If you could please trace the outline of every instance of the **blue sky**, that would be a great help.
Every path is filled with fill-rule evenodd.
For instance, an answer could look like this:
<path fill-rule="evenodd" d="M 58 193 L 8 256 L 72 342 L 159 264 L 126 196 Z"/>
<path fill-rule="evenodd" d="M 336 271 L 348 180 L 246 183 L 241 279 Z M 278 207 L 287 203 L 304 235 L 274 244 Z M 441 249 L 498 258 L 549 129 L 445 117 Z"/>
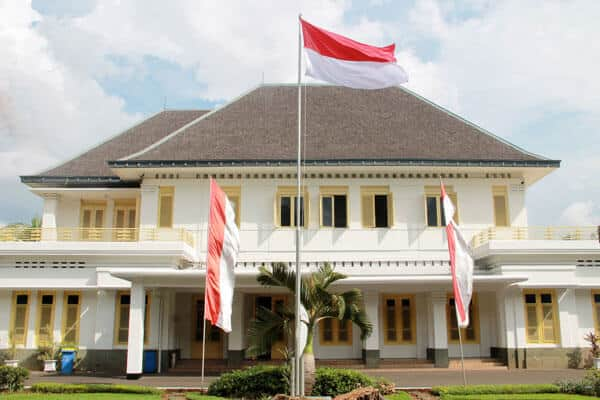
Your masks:
<path fill-rule="evenodd" d="M 409 88 L 494 133 L 526 149 L 563 162 L 563 167 L 530 189 L 527 200 L 530 224 L 600 224 L 600 131 L 600 78 L 595 70 L 600 63 L 599 35 L 600 2 L 579 0 L 534 2 L 473 0 L 355 1 L 251 2 L 206 2 L 175 0 L 167 7 L 160 1 L 129 2 L 84 0 L 78 1 L 0 2 L 0 24 L 8 28 L 0 36 L 0 58 L 10 61 L 0 67 L 0 99 L 0 182 L 8 193 L 0 204 L 0 222 L 24 221 L 41 212 L 41 202 L 17 181 L 16 175 L 36 173 L 69 158 L 166 106 L 171 109 L 213 108 L 261 82 L 294 82 L 295 73 L 296 31 L 295 19 L 299 9 L 308 20 L 363 41 L 379 45 L 397 42 L 397 58 L 410 75 Z"/>

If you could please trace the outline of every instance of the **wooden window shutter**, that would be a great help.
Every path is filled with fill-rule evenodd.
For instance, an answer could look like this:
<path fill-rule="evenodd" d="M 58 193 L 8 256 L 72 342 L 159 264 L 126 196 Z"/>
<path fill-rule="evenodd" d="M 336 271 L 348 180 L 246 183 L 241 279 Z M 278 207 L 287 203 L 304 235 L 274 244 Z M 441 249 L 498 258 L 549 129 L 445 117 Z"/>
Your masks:
<path fill-rule="evenodd" d="M 362 221 L 363 227 L 371 228 L 375 226 L 374 206 L 374 198 L 373 194 L 368 194 L 364 193 L 362 196 Z"/>
<path fill-rule="evenodd" d="M 173 223 L 173 207 L 174 191 L 173 187 L 161 187 L 159 197 L 159 228 L 171 228 Z"/>
<path fill-rule="evenodd" d="M 388 226 L 389 228 L 393 227 L 394 223 L 394 204 L 392 192 L 387 193 L 387 206 Z"/>

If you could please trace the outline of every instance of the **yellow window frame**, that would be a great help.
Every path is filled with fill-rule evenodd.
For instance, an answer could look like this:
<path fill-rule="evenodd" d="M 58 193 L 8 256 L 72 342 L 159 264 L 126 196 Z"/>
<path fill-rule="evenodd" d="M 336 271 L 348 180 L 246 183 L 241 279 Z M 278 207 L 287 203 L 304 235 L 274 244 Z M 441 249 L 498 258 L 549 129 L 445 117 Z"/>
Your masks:
<path fill-rule="evenodd" d="M 31 291 L 13 291 L 10 324 L 9 337 L 11 344 L 18 345 L 26 346 L 27 342 L 28 327 L 30 307 L 31 303 Z M 27 303 L 25 306 L 25 313 L 24 320 L 23 333 L 22 338 L 15 338 L 17 303 L 16 305 L 18 295 L 27 295 Z"/>
<path fill-rule="evenodd" d="M 52 346 L 54 342 L 54 323 L 55 319 L 56 297 L 56 291 L 38 291 L 37 300 L 37 306 L 36 331 L 36 342 L 38 346 Z M 43 296 L 47 295 L 54 297 L 52 303 L 50 306 L 50 318 L 49 325 L 48 336 L 47 340 L 43 340 L 41 331 L 42 327 L 41 324 L 43 308 L 47 306 L 42 304 Z"/>
<path fill-rule="evenodd" d="M 494 217 L 494 225 L 497 227 L 510 227 L 510 216 L 508 198 L 508 192 L 506 186 L 492 186 L 492 201 Z M 503 197 L 504 217 L 504 221 L 500 221 L 501 217 L 498 215 L 498 211 L 496 207 L 496 197 Z"/>
<path fill-rule="evenodd" d="M 349 223 L 350 208 L 348 190 L 348 186 L 321 186 L 319 196 L 319 223 L 321 228 L 336 228 L 333 222 L 332 226 L 325 226 L 323 223 L 323 197 L 332 197 L 332 222 L 335 221 L 335 205 L 333 200 L 333 196 L 338 196 L 342 195 L 346 196 L 346 228 L 348 227 Z M 342 227 L 336 227 L 339 229 Z"/>
<path fill-rule="evenodd" d="M 241 222 L 241 186 L 223 186 L 222 189 L 230 201 L 234 201 L 235 207 L 234 211 L 235 213 L 235 222 L 239 229 Z"/>
<path fill-rule="evenodd" d="M 122 309 L 121 302 L 121 297 L 125 295 L 131 296 L 130 292 L 131 291 L 119 291 L 116 293 L 115 310 L 114 337 L 114 345 L 126 345 L 128 342 L 128 340 L 123 341 L 119 340 L 119 331 L 123 329 L 120 325 Z M 145 295 L 144 324 L 144 344 L 148 344 L 150 336 L 150 332 L 151 300 L 151 295 L 149 291 L 146 291 Z M 131 301 L 131 297 L 130 298 L 130 303 L 128 306 L 130 311 Z M 127 324 L 127 332 L 129 327 Z"/>
<path fill-rule="evenodd" d="M 526 331 L 526 337 L 527 343 L 536 344 L 560 344 L 560 325 L 556 292 L 554 289 L 529 289 L 523 291 L 523 295 L 524 315 Z M 540 295 L 550 293 L 552 297 L 552 312 L 553 324 L 552 324 L 554 340 L 544 340 L 543 322 L 544 320 L 543 312 L 543 308 Z M 537 339 L 532 340 L 529 335 L 528 303 L 526 303 L 526 295 L 531 294 L 536 295 L 535 309 L 536 307 Z"/>
<path fill-rule="evenodd" d="M 411 294 L 384 294 L 381 296 L 380 307 L 380 316 L 383 322 L 383 330 L 384 344 L 393 345 L 407 345 L 416 343 L 416 311 L 415 296 Z M 396 333 L 396 340 L 389 340 L 387 333 L 390 327 L 387 316 L 387 300 L 395 300 L 394 320 L 395 324 L 394 329 Z M 403 338 L 404 324 L 403 308 L 402 303 L 403 300 L 409 300 L 410 329 L 411 337 L 410 341 Z"/>
<path fill-rule="evenodd" d="M 159 194 L 157 216 L 157 228 L 173 228 L 174 210 L 174 193 L 175 191 L 173 186 L 160 186 L 159 189 Z M 163 200 L 165 198 L 170 198 L 171 204 L 169 211 L 168 223 L 162 224 L 162 219 L 163 215 L 162 210 Z"/>
<path fill-rule="evenodd" d="M 139 202 L 137 198 L 132 199 L 115 199 L 113 213 L 113 240 L 118 241 L 131 241 L 137 239 L 137 229 L 139 226 Z M 118 227 L 118 214 L 121 210 L 123 212 L 124 226 Z M 134 215 L 133 226 L 129 226 L 129 216 L 133 211 Z"/>
<path fill-rule="evenodd" d="M 591 292 L 592 310 L 593 308 L 594 326 L 596 335 L 600 334 L 600 302 L 596 303 L 595 301 L 595 297 L 596 295 L 600 296 L 600 290 L 592 290 Z"/>
<path fill-rule="evenodd" d="M 63 306 L 62 325 L 62 329 L 61 333 L 62 341 L 68 344 L 77 345 L 79 344 L 80 336 L 81 308 L 82 296 L 80 291 L 65 291 L 63 295 Z M 68 300 L 69 296 L 74 296 L 74 295 L 78 296 L 78 303 L 76 306 L 77 311 L 76 314 L 76 320 L 71 326 L 67 326 L 68 322 L 67 320 L 68 316 L 69 307 Z M 70 330 L 74 330 L 75 334 L 75 340 L 72 342 L 66 340 L 66 335 L 72 331 Z"/>
<path fill-rule="evenodd" d="M 361 192 L 361 220 L 363 228 L 375 228 L 376 223 L 375 206 L 375 196 L 379 195 L 383 195 L 387 196 L 387 227 L 383 228 L 392 228 L 394 224 L 394 208 L 393 195 L 388 186 L 361 186 L 360 190 Z"/>
<path fill-rule="evenodd" d="M 436 228 L 445 226 L 442 220 L 442 212 L 441 189 L 439 186 L 425 186 L 424 195 L 424 216 L 425 226 L 429 228 Z M 434 197 L 436 198 L 436 208 L 437 220 L 435 226 L 428 226 L 428 219 L 427 198 Z M 445 186 L 446 192 L 448 196 L 451 200 L 455 208 L 454 220 L 458 225 L 460 212 L 459 211 L 459 206 L 457 194 L 454 190 L 453 186 Z"/>
<path fill-rule="evenodd" d="M 320 345 L 325 346 L 348 346 L 352 345 L 353 341 L 353 323 L 349 320 L 340 321 L 339 319 L 335 318 L 328 318 L 320 321 L 319 324 L 319 331 Z M 327 320 L 332 322 L 331 328 L 332 332 L 332 341 L 325 341 L 325 331 L 324 326 Z M 346 324 L 347 336 L 346 340 L 340 340 L 340 332 L 342 323 Z"/>
<path fill-rule="evenodd" d="M 479 311 L 478 294 L 473 293 L 469 309 L 469 327 L 465 328 L 460 328 L 460 333 L 463 343 L 470 344 L 480 344 L 480 330 Z M 456 321 L 456 312 L 449 304 L 451 299 L 455 299 L 453 293 L 447 293 L 446 310 L 447 332 L 448 343 L 453 344 L 459 344 L 459 339 L 452 339 L 452 331 L 458 330 L 458 326 L 455 327 L 451 324 L 453 312 Z M 474 339 L 468 339 L 467 330 L 472 326 L 474 333 Z"/>
<path fill-rule="evenodd" d="M 297 193 L 297 187 L 293 186 L 280 186 L 277 190 L 275 198 L 274 211 L 275 226 L 281 228 L 293 228 L 296 226 L 295 205 Z M 291 226 L 281 226 L 281 208 L 280 206 L 282 197 L 290 197 L 292 202 L 290 205 Z M 308 228 L 310 217 L 309 219 L 310 203 L 310 199 L 308 191 L 306 187 L 301 187 L 301 196 L 303 199 L 304 213 L 303 226 L 300 228 Z"/>

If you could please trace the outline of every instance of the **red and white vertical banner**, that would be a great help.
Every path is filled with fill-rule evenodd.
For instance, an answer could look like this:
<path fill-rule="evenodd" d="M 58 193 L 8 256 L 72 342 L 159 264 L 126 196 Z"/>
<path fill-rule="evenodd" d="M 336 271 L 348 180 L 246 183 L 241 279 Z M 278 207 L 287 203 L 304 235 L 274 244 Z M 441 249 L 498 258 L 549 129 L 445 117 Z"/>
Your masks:
<path fill-rule="evenodd" d="M 226 332 L 231 332 L 231 324 L 232 306 L 235 282 L 235 276 L 234 269 L 239 251 L 239 232 L 235 220 L 235 214 L 233 206 L 215 180 L 210 179 L 210 200 L 206 267 L 205 306 L 204 313 L 206 319 Z"/>
<path fill-rule="evenodd" d="M 455 222 L 453 218 L 455 213 L 455 208 L 445 190 L 443 183 L 441 183 L 441 197 L 446 229 L 451 268 L 453 291 L 458 324 L 461 329 L 469 325 L 469 306 L 472 298 L 474 261 L 471 255 L 469 246 Z"/>

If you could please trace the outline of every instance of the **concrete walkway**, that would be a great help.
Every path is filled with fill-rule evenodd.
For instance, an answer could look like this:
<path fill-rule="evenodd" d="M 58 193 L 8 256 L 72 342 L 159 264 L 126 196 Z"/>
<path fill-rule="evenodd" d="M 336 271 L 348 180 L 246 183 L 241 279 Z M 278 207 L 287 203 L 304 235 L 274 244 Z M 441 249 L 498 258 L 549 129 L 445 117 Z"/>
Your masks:
<path fill-rule="evenodd" d="M 140 380 L 127 380 L 123 377 L 107 377 L 87 375 L 63 376 L 49 375 L 39 372 L 31 372 L 31 376 L 26 383 L 27 386 L 37 382 L 84 383 L 105 383 L 132 384 L 162 388 L 196 388 L 205 387 L 216 378 L 207 376 L 203 385 L 199 376 L 144 375 Z M 586 371 L 569 369 L 561 370 L 540 370 L 528 369 L 524 370 L 467 370 L 467 378 L 468 384 L 523 384 L 554 383 L 559 380 L 572 379 L 570 380 L 581 379 Z M 430 387 L 440 385 L 462 385 L 462 374 L 460 370 L 418 369 L 375 369 L 371 370 L 365 369 L 360 371 L 375 377 L 384 377 L 395 383 L 397 387 L 407 388 L 424 387 Z"/>

